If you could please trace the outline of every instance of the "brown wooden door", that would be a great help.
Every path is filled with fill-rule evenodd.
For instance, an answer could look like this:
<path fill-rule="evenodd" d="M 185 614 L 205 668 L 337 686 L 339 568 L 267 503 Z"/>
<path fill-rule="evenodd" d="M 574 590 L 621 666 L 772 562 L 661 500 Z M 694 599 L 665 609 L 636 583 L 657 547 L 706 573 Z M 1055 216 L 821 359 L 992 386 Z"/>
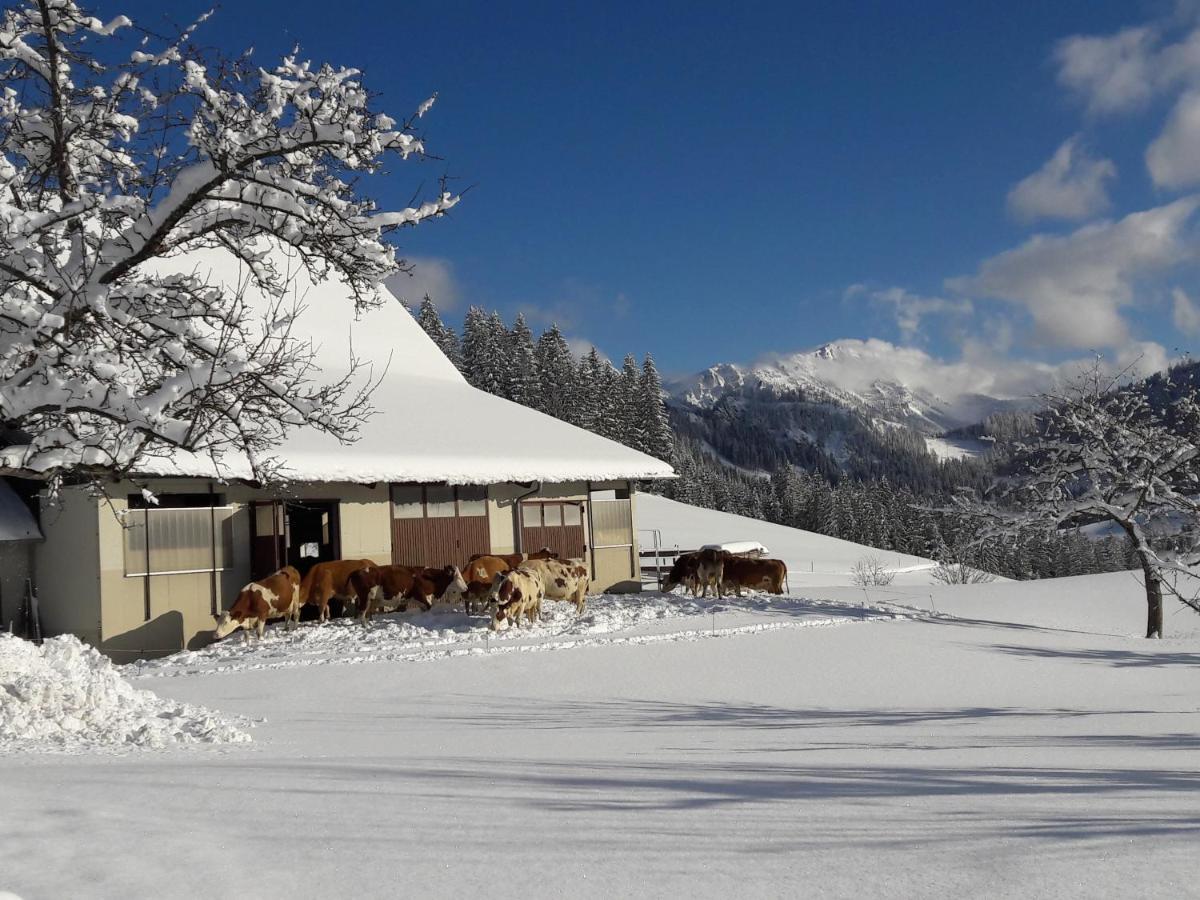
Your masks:
<path fill-rule="evenodd" d="M 524 501 L 521 506 L 522 532 L 522 548 L 524 553 L 531 553 L 544 548 L 548 548 L 558 553 L 561 558 L 583 558 L 586 551 L 586 538 L 584 526 L 584 503 L 580 501 Z"/>
<path fill-rule="evenodd" d="M 490 553 L 491 546 L 485 489 L 479 488 L 437 486 L 393 486 L 392 561 L 397 564 L 439 567 L 451 564 L 463 567 L 472 555 Z"/>
<path fill-rule="evenodd" d="M 251 526 L 251 578 L 255 580 L 268 576 L 286 564 L 286 555 L 287 551 L 284 518 L 284 507 L 281 501 L 272 500 L 250 502 Z"/>

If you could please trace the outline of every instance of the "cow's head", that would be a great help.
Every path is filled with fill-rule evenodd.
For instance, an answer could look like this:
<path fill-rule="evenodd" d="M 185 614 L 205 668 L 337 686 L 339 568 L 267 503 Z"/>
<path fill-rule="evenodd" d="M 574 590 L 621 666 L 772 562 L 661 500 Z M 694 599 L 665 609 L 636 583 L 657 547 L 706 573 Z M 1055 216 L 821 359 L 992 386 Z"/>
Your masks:
<path fill-rule="evenodd" d="M 443 571 L 448 581 L 446 589 L 443 591 L 441 599 L 446 602 L 454 602 L 462 598 L 469 588 L 461 572 L 457 566 L 449 565 Z"/>
<path fill-rule="evenodd" d="M 244 614 L 227 611 L 219 615 L 214 615 L 217 625 L 213 633 L 213 640 L 221 640 L 244 626 Z"/>
<path fill-rule="evenodd" d="M 544 547 L 539 550 L 529 554 L 528 558 L 532 560 L 555 560 L 560 558 L 560 554 L 548 547 Z"/>
<path fill-rule="evenodd" d="M 491 630 L 499 630 L 508 626 L 519 614 L 519 610 L 523 596 L 521 589 L 514 583 L 513 579 L 505 576 L 498 576 L 499 584 L 495 592 L 495 597 L 497 605 L 489 626 Z"/>

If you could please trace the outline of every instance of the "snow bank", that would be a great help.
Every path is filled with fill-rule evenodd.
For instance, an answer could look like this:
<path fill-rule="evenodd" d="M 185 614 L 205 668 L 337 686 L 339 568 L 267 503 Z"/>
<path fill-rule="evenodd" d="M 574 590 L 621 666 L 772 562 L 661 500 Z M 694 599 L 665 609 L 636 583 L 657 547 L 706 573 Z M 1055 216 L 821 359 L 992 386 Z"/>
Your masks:
<path fill-rule="evenodd" d="M 250 741 L 251 737 L 234 723 L 206 709 L 165 700 L 150 691 L 136 689 L 120 676 L 110 660 L 72 635 L 47 639 L 42 646 L 0 633 L 0 752 L 39 751 L 82 751 L 105 747 L 161 748 L 182 743 L 225 743 Z"/>

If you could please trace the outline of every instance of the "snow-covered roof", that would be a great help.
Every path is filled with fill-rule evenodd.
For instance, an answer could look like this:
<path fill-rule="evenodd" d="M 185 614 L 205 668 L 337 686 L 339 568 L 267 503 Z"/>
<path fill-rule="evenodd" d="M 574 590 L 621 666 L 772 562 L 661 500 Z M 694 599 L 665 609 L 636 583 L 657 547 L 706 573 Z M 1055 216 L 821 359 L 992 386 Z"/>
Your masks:
<path fill-rule="evenodd" d="M 284 477 L 301 482 L 446 482 L 454 484 L 486 484 L 513 481 L 563 481 L 662 478 L 674 475 L 669 464 L 541 413 L 472 388 L 397 299 L 381 287 L 385 302 L 355 321 L 352 295 L 340 279 L 313 283 L 300 265 L 294 263 L 296 295 L 304 307 L 292 330 L 295 337 L 311 336 L 318 345 L 316 362 L 334 380 L 348 371 L 351 350 L 360 363 L 372 363 L 378 384 L 370 400 L 375 413 L 361 428 L 359 440 L 349 446 L 313 429 L 294 429 L 278 450 Z M 250 466 L 235 464 L 216 474 L 207 458 L 182 454 L 167 460 L 153 460 L 141 468 L 143 474 L 209 477 L 250 477 Z M 185 255 L 187 268 L 233 285 L 246 282 L 238 261 L 225 250 L 204 250 Z"/>
<path fill-rule="evenodd" d="M 31 511 L 6 481 L 0 478 L 0 542 L 31 540 L 40 540 L 43 536 Z"/>

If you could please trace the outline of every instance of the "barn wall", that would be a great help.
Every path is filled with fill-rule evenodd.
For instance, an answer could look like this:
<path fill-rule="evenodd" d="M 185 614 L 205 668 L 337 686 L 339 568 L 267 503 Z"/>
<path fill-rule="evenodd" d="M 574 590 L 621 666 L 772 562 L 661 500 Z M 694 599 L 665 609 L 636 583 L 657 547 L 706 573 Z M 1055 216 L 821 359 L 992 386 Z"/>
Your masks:
<path fill-rule="evenodd" d="M 58 503 L 52 507 L 43 499 L 40 525 L 46 540 L 36 547 L 34 570 L 43 630 L 46 635 L 71 633 L 92 644 L 99 644 L 101 619 L 100 598 L 98 521 L 100 511 L 98 502 L 81 487 L 66 487 L 61 490 Z"/>
<path fill-rule="evenodd" d="M 106 508 L 99 510 L 99 563 L 104 637 L 99 647 L 120 662 L 139 656 L 150 656 L 208 644 L 213 626 L 213 612 L 229 608 L 241 587 L 250 579 L 250 557 L 251 525 L 248 504 L 254 500 L 274 499 L 275 495 L 244 485 L 214 485 L 226 505 L 239 507 L 231 520 L 233 555 L 231 566 L 214 577 L 209 573 L 196 573 L 126 577 L 122 528 L 118 516 Z M 338 501 L 341 553 L 344 558 L 368 558 L 383 564 L 391 560 L 390 504 L 386 486 L 334 484 L 298 486 L 287 495 L 298 499 Z M 150 481 L 147 486 L 156 493 L 208 491 L 208 481 L 196 479 L 165 479 Z M 126 482 L 111 489 L 114 510 L 127 510 L 126 497 L 140 489 Z"/>
<path fill-rule="evenodd" d="M 619 536 L 629 543 L 630 547 L 608 547 L 593 550 L 593 576 L 592 591 L 599 593 L 607 592 L 613 593 L 638 592 L 642 590 L 637 524 L 636 496 L 627 481 L 593 482 L 592 495 L 610 496 L 614 493 L 630 496 L 630 527 Z"/>
<path fill-rule="evenodd" d="M 518 525 L 516 502 L 518 497 L 525 499 L 560 499 L 587 500 L 587 482 L 566 482 L 542 485 L 538 492 L 530 494 L 528 486 L 510 483 L 493 484 L 488 487 L 489 523 L 491 542 L 491 553 L 508 554 L 516 552 L 516 541 L 515 532 Z"/>
<path fill-rule="evenodd" d="M 338 501 L 341 558 L 368 558 L 379 564 L 389 564 L 391 556 L 391 519 L 389 490 L 387 484 L 365 485 L 344 483 L 338 484 L 295 485 L 288 489 L 287 499 Z M 231 485 L 223 490 L 218 488 L 232 504 L 245 505 L 252 501 L 278 499 L 277 495 L 240 485 Z M 244 543 L 247 554 L 249 545 L 249 519 L 246 515 L 246 535 Z"/>
<path fill-rule="evenodd" d="M 122 516 L 128 513 L 128 496 L 140 492 L 140 486 L 122 482 L 110 487 L 111 505 L 100 506 L 98 519 L 102 630 L 99 648 L 119 662 L 205 646 L 214 625 L 214 610 L 219 611 L 249 577 L 249 522 L 246 510 L 237 511 L 231 522 L 233 555 L 230 567 L 214 574 L 206 572 L 147 576 L 126 576 Z M 207 493 L 209 482 L 197 479 L 159 479 L 145 484 L 153 493 Z M 213 489 L 232 506 L 231 490 L 218 484 Z"/>

